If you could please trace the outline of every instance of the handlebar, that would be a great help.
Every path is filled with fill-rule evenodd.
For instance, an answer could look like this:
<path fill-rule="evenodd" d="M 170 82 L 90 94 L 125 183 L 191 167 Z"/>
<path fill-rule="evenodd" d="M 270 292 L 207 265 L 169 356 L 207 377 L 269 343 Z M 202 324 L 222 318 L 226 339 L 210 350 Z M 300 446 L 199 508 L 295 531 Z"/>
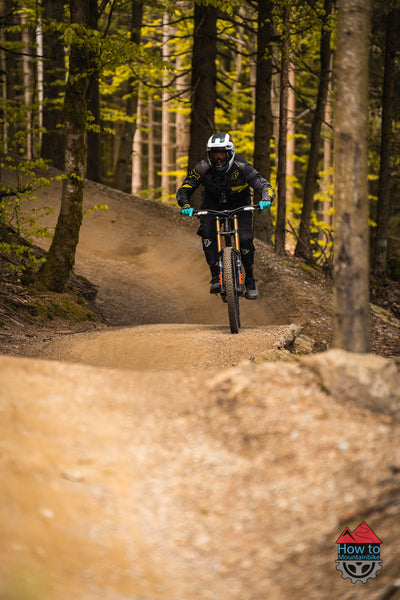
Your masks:
<path fill-rule="evenodd" d="M 201 209 L 193 211 L 193 216 L 199 217 L 207 215 L 211 215 L 224 217 L 228 217 L 233 216 L 241 212 L 255 211 L 260 209 L 258 205 L 247 205 L 239 207 L 232 209 L 217 210 L 209 209 Z"/>

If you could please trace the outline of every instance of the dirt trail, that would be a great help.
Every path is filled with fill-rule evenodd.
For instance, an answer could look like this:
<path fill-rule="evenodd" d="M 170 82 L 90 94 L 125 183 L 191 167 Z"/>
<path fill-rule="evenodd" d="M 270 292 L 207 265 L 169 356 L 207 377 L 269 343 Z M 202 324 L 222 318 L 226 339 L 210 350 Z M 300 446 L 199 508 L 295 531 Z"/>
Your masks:
<path fill-rule="evenodd" d="M 282 347 L 281 339 L 287 329 L 283 327 L 255 328 L 243 328 L 239 335 L 234 336 L 224 327 L 205 325 L 179 324 L 156 324 L 151 325 L 114 329 L 101 333 L 88 333 L 63 337 L 55 341 L 40 343 L 33 347 L 28 355 L 57 360 L 65 360 L 94 366 L 155 371 L 173 370 L 196 371 L 212 368 L 235 366 L 243 360 L 253 360 L 266 351 Z"/>
<path fill-rule="evenodd" d="M 141 325 L 159 323 L 193 323 L 219 325 L 227 324 L 226 308 L 220 299 L 209 294 L 210 273 L 205 263 L 199 237 L 195 235 L 198 221 L 181 218 L 178 210 L 150 203 L 123 200 L 118 199 L 110 202 L 110 210 L 88 219 L 83 228 L 77 259 L 77 270 L 91 275 L 91 280 L 99 286 L 99 303 L 102 307 L 108 322 L 112 325 Z M 250 302 L 242 302 L 242 311 L 245 323 L 250 326 L 267 324 L 271 321 L 263 305 L 251 306 Z"/>
<path fill-rule="evenodd" d="M 289 272 L 285 283 L 273 276 L 268 282 L 268 272 L 273 273 L 273 265 L 268 269 L 268 262 L 273 255 L 266 246 L 259 244 L 256 270 L 261 297 L 255 302 L 241 300 L 241 317 L 243 329 L 237 340 L 232 340 L 228 324 L 227 310 L 220 298 L 209 294 L 209 271 L 204 259 L 200 239 L 196 234 L 197 220 L 181 217 L 178 209 L 127 196 L 88 181 L 86 189 L 85 210 L 96 204 L 107 204 L 110 209 L 93 213 L 84 218 L 77 255 L 76 271 L 98 286 L 97 304 L 110 327 L 130 327 L 124 331 L 112 330 L 102 334 L 62 337 L 54 343 L 38 344 L 30 349 L 27 355 L 88 363 L 93 365 L 130 368 L 168 369 L 217 367 L 231 365 L 276 346 L 277 337 L 276 328 L 284 328 L 292 322 L 312 328 L 310 320 L 324 318 L 324 306 L 330 299 L 325 297 L 315 313 L 320 298 L 314 300 L 307 287 L 296 285 L 296 275 Z M 42 191 L 39 202 L 57 211 L 60 190 L 55 186 Z M 330 335 L 329 326 L 324 333 L 326 339 L 317 341 L 326 347 Z M 305 303 L 299 302 L 299 295 L 303 295 Z M 183 323 L 197 326 L 184 328 Z M 314 303 L 311 319 L 309 311 Z M 103 342 L 108 353 L 102 351 Z"/>
<path fill-rule="evenodd" d="M 341 378 L 349 365 L 351 394 L 331 395 L 310 361 L 319 359 L 300 355 L 329 347 L 332 338 L 331 293 L 315 274 L 304 273 L 294 259 L 277 257 L 265 245 L 257 243 L 257 274 L 261 298 L 256 302 L 242 302 L 243 332 L 231 336 L 224 304 L 208 292 L 209 276 L 195 232 L 197 223 L 181 217 L 177 209 L 130 197 L 89 182 L 86 187 L 86 206 L 109 203 L 110 211 L 91 214 L 84 220 L 75 269 L 98 286 L 98 303 L 108 323 L 94 332 L 71 335 L 42 333 L 18 350 L 31 358 L 0 356 L 0 598 L 6 600 L 328 600 L 399 600 L 400 472 L 399 427 L 391 412 L 366 410 L 362 399 L 371 390 L 398 407 L 396 363 L 374 357 L 355 382 L 357 357 L 341 356 Z M 383 568 L 374 581 L 353 585 L 336 571 L 336 540 L 346 525 L 353 529 L 365 519 L 383 541 Z M 42 192 L 40 201 L 57 209 L 61 191 L 55 186 Z M 285 350 L 297 332 L 297 357 Z M 289 362 L 263 361 L 277 353 Z M 335 381 L 335 354 L 328 370 Z M 390 372 L 393 391 L 383 376 Z"/>

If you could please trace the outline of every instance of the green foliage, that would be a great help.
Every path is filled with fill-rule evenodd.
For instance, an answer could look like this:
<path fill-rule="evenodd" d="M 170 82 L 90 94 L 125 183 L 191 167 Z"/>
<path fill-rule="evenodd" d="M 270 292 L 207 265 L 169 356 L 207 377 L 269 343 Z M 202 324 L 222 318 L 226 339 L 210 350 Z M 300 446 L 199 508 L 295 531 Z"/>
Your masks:
<path fill-rule="evenodd" d="M 88 129 L 101 134 L 107 154 L 103 154 L 103 171 L 111 175 L 113 167 L 114 138 L 123 122 L 136 123 L 137 115 L 127 116 L 126 100 L 138 91 L 144 108 L 141 126 L 145 139 L 149 129 L 146 108 L 151 98 L 155 113 L 154 134 L 159 139 L 162 85 L 168 89 L 168 106 L 171 111 L 189 116 L 190 110 L 189 88 L 193 31 L 193 3 L 180 3 L 170 0 L 153 0 L 143 3 L 142 42 L 136 45 L 130 38 L 130 2 L 106 2 L 96 30 L 69 23 L 67 10 L 64 21 L 57 21 L 42 13 L 36 0 L 14 0 L 16 19 L 4 21 L 2 46 L 20 60 L 24 47 L 21 36 L 22 31 L 34 32 L 40 15 L 43 31 L 58 32 L 66 47 L 76 44 L 89 51 L 92 60 L 90 73 L 99 75 L 101 98 L 101 123 L 96 123 L 92 114 L 87 115 Z M 254 83 L 256 48 L 256 4 L 243 0 L 195 0 L 204 5 L 215 6 L 218 10 L 217 108 L 215 116 L 215 127 L 232 133 L 238 152 L 251 162 L 254 149 L 253 119 L 254 115 Z M 309 149 L 309 134 L 318 85 L 320 36 L 324 2 L 320 0 L 310 2 L 285 1 L 274 3 L 273 26 L 276 36 L 271 47 L 274 69 L 274 125 L 279 117 L 277 108 L 279 89 L 279 37 L 283 32 L 282 13 L 284 5 L 290 8 L 290 44 L 291 58 L 296 68 L 296 116 L 295 175 L 287 184 L 292 184 L 294 191 L 288 212 L 301 213 L 302 191 Z M 386 12 L 390 4 L 374 0 L 371 51 L 371 73 L 369 123 L 370 218 L 372 226 L 376 221 L 382 111 L 383 54 Z M 19 95 L 16 103 L 2 119 L 15 130 L 11 155 L 22 159 L 18 186 L 35 188 L 24 173 L 23 169 L 36 170 L 40 163 L 30 165 L 26 160 L 26 126 L 29 116 L 20 109 L 23 88 L 20 77 L 15 89 Z M 394 109 L 395 116 L 392 158 L 392 214 L 400 211 L 399 175 L 400 169 L 399 123 L 400 115 L 400 87 L 396 77 Z M 23 207 L 32 200 L 19 192 L 17 196 L 5 196 L 2 205 L 2 219 L 23 230 L 25 221 L 38 215 L 26 216 Z M 319 208 L 323 202 L 329 202 L 331 217 L 333 192 L 332 184 L 325 186 L 326 176 L 321 161 L 315 196 L 316 211 L 311 224 L 314 234 L 323 220 Z M 185 175 L 188 159 L 182 158 L 169 173 L 171 179 Z M 168 41 L 163 40 L 163 17 L 167 12 L 170 17 L 171 34 Z M 335 11 L 326 24 L 332 31 L 332 48 L 336 46 L 336 15 Z M 27 223 L 33 237 L 46 234 L 36 220 L 36 225 Z M 273 149 L 271 183 L 275 186 L 276 163 Z M 189 71 L 188 89 L 182 90 L 179 83 Z M 154 148 L 158 164 L 161 151 L 159 140 Z M 170 60 L 162 60 L 162 47 L 167 47 Z M 4 165 L 9 161 L 8 152 L 3 147 Z M 332 136 L 329 126 L 324 126 L 323 135 Z M 180 142 L 173 132 L 171 143 L 178 146 Z M 39 138 L 40 132 L 37 126 L 32 132 Z M 291 217 L 295 230 L 299 220 Z M 31 107 L 37 116 L 37 105 Z M 56 101 L 60 107 L 62 96 Z M 143 159 L 144 171 L 148 168 Z"/>
<path fill-rule="evenodd" d="M 109 209 L 108 205 L 104 204 L 97 204 L 90 208 L 85 211 L 83 216 L 86 216 L 95 212 L 99 210 L 102 211 L 106 211 Z"/>
<path fill-rule="evenodd" d="M 34 268 L 44 260 L 37 257 L 31 246 L 34 239 L 52 236 L 50 229 L 43 221 L 47 216 L 53 212 L 49 207 L 37 208 L 34 203 L 37 199 L 34 193 L 39 189 L 49 185 L 54 178 L 46 176 L 46 165 L 42 159 L 27 160 L 23 157 L 27 131 L 17 131 L 12 139 L 4 137 L 1 142 L 0 151 L 2 180 L 0 182 L 0 225 L 3 231 L 14 231 L 16 236 L 6 240 L 0 238 L 0 253 L 12 255 L 19 259 L 15 265 L 11 264 L 10 268 L 21 271 Z M 0 128 L 6 121 L 9 126 L 20 118 L 20 114 L 7 103 L 2 102 L 2 119 L 0 119 Z"/>

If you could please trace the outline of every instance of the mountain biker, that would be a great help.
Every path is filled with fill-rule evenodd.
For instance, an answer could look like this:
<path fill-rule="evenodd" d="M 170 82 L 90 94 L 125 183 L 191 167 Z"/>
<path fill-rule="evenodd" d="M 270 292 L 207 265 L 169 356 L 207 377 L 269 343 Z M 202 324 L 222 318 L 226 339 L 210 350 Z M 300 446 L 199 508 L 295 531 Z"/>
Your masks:
<path fill-rule="evenodd" d="M 192 217 L 194 210 L 190 205 L 190 196 L 202 183 L 203 187 L 201 209 L 225 210 L 251 204 L 250 186 L 263 198 L 259 203 L 260 209 L 269 208 L 274 196 L 270 183 L 265 179 L 242 157 L 235 153 L 235 148 L 231 136 L 226 133 L 217 133 L 210 137 L 207 144 L 206 158 L 198 163 L 188 174 L 176 194 L 177 201 L 181 209 L 181 213 Z M 240 250 L 242 257 L 242 263 L 245 270 L 245 298 L 253 300 L 258 299 L 258 291 L 253 272 L 254 258 L 254 251 L 252 221 L 252 216 L 250 212 L 238 213 Z M 211 282 L 210 293 L 218 293 L 220 289 L 218 274 L 218 256 L 215 217 L 211 215 L 200 216 L 200 226 L 197 233 L 201 237 L 206 260 L 211 270 Z"/>

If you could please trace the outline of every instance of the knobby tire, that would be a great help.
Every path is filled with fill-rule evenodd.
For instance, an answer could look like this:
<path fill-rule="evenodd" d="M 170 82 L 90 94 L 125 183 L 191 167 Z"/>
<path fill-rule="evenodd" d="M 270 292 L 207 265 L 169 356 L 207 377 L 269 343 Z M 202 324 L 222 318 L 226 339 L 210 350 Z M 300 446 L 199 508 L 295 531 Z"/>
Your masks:
<path fill-rule="evenodd" d="M 237 268 L 234 249 L 231 247 L 225 247 L 223 254 L 223 262 L 226 296 L 229 320 L 231 333 L 238 333 L 240 326 L 240 319 L 239 298 L 237 286 L 238 279 L 237 276 Z"/>

